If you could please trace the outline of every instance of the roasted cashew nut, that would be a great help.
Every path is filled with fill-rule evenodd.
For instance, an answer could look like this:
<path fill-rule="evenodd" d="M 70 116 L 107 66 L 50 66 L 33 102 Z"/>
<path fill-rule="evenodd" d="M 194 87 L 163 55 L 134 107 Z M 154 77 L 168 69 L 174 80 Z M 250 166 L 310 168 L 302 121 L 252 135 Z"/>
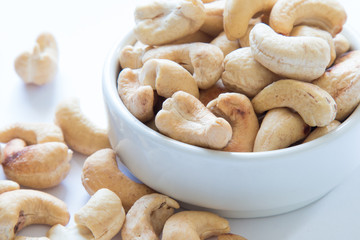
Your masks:
<path fill-rule="evenodd" d="M 259 124 L 258 119 L 255 113 L 249 98 L 242 94 L 236 93 L 222 93 L 218 97 L 207 104 L 207 108 L 209 108 L 216 116 L 225 118 L 230 124 L 233 132 L 232 137 L 230 141 L 225 148 L 221 149 L 224 151 L 235 152 L 252 152 L 255 138 L 259 129 Z"/>
<path fill-rule="evenodd" d="M 340 33 L 336 35 L 333 40 L 334 42 L 336 54 L 336 56 L 340 56 L 350 50 L 350 44 L 349 40 L 342 34 Z"/>
<path fill-rule="evenodd" d="M 19 184 L 13 181 L 9 180 L 0 180 L 0 194 L 2 194 L 2 193 L 15 190 L 20 189 L 20 188 Z"/>
<path fill-rule="evenodd" d="M 180 207 L 178 203 L 174 200 L 166 196 L 161 194 L 153 193 L 142 197 L 136 201 L 127 214 L 125 223 L 121 231 L 121 236 L 123 240 L 135 240 L 133 239 L 150 240 L 159 239 L 159 236 L 162 230 L 166 220 L 174 213 L 174 209 L 178 209 Z"/>
<path fill-rule="evenodd" d="M 225 32 L 221 32 L 217 37 L 210 42 L 212 44 L 218 47 L 222 50 L 224 56 L 228 55 L 231 52 L 235 50 L 240 48 L 240 45 L 238 40 L 234 40 L 232 41 L 227 39 Z"/>
<path fill-rule="evenodd" d="M 230 233 L 225 233 L 227 234 L 222 234 L 218 236 L 217 235 L 217 240 L 247 240 L 247 239 L 239 235 L 234 234 Z"/>
<path fill-rule="evenodd" d="M 203 3 L 199 0 L 194 0 L 190 1 L 186 0 L 178 0 L 172 1 L 160 0 L 157 0 L 137 6 L 134 13 L 136 25 L 134 29 L 134 32 L 137 39 L 145 44 L 152 45 L 160 45 L 169 43 L 199 30 L 205 19 L 205 11 Z"/>
<path fill-rule="evenodd" d="M 276 108 L 267 112 L 262 122 L 259 130 L 256 137 L 254 145 L 254 152 L 267 151 L 285 148 L 298 141 L 306 137 L 310 131 L 310 128 L 303 120 L 300 115 L 286 108 Z"/>
<path fill-rule="evenodd" d="M 325 126 L 335 119 L 337 110 L 337 106 L 334 100 L 329 93 L 314 84 L 293 80 L 286 79 L 284 80 L 280 80 L 271 84 L 266 87 L 253 98 L 252 102 L 255 112 L 259 114 L 271 109 L 279 107 L 288 107 L 298 112 L 308 126 Z"/>
<path fill-rule="evenodd" d="M 59 224 L 65 225 L 68 223 L 70 216 L 65 203 L 59 199 L 51 195 L 44 192 L 33 190 L 26 190 L 21 189 L 7 192 L 0 194 L 0 235 L 2 240 L 11 240 L 15 238 L 15 234 L 23 228 L 32 224 L 44 224 L 52 226 L 52 225 Z"/>
<path fill-rule="evenodd" d="M 206 33 L 214 37 L 219 36 L 217 35 L 224 31 L 223 28 L 223 15 L 225 4 L 225 0 L 216 0 L 204 4 L 205 10 L 205 20 L 203 24 L 200 29 L 201 31 Z"/>
<path fill-rule="evenodd" d="M 341 124 L 339 121 L 335 120 L 328 125 L 324 127 L 318 127 L 313 130 L 305 139 L 303 142 L 303 143 L 311 141 L 325 135 L 330 132 L 336 129 Z"/>
<path fill-rule="evenodd" d="M 7 178 L 15 181 L 21 185 L 39 189 L 52 187 L 58 185 L 68 174 L 70 170 L 70 161 L 72 156 L 72 152 L 65 144 L 58 142 L 50 142 L 26 146 L 26 143 L 20 139 L 14 139 L 7 143 L 4 149 L 4 160 L 2 164 L 4 172 Z"/>
<path fill-rule="evenodd" d="M 57 45 L 55 39 L 51 34 L 47 33 L 43 33 L 38 36 L 35 46 L 32 53 L 28 52 L 25 52 L 18 56 L 15 61 L 15 68 L 16 72 L 22 79 L 26 83 L 30 83 L 38 85 L 42 85 L 47 83 L 52 80 L 55 76 L 57 72 L 58 66 L 58 52 Z"/>
<path fill-rule="evenodd" d="M 57 105 L 55 116 L 55 122 L 61 129 L 63 133 L 66 144 L 72 149 L 82 154 L 89 155 L 100 149 L 106 148 L 110 147 L 110 143 L 108 137 L 107 130 L 98 127 L 87 118 L 81 111 L 80 104 L 77 98 L 65 100 Z"/>
<path fill-rule="evenodd" d="M 330 48 L 328 43 L 324 39 L 317 37 L 304 36 L 294 37 L 289 37 L 278 34 L 267 25 L 262 23 L 260 23 L 255 25 L 250 34 L 250 44 L 252 53 L 255 59 L 271 71 L 285 77 L 305 81 L 311 81 L 321 76 L 325 71 L 326 67 L 330 61 Z"/>
<path fill-rule="evenodd" d="M 172 97 L 167 99 L 163 104 L 163 108 L 157 114 L 155 118 L 155 124 L 161 133 L 179 141 L 198 146 L 216 149 L 220 149 L 226 146 L 230 140 L 232 135 L 232 130 L 230 124 L 222 118 L 218 118 L 205 107 L 200 101 L 190 94 L 178 90 Z"/>
<path fill-rule="evenodd" d="M 191 240 L 203 240 L 208 238 L 212 236 L 216 236 L 222 234 L 230 232 L 230 228 L 229 224 L 227 220 L 215 214 L 209 212 L 199 211 L 183 211 L 173 214 L 166 222 L 163 231 L 162 240 L 180 240 L 184 239 Z"/>
<path fill-rule="evenodd" d="M 299 25 L 301 24 L 315 26 L 328 31 L 333 37 L 342 30 L 343 25 L 347 18 L 345 10 L 338 1 L 334 0 L 278 0 L 273 7 L 270 16 L 270 24 L 271 28 L 278 33 L 285 35 L 289 35 L 294 25 Z"/>
<path fill-rule="evenodd" d="M 166 59 L 174 61 L 180 64 L 185 68 L 192 73 L 200 89 L 205 89 L 210 87 L 218 81 L 220 77 L 223 70 L 223 61 L 224 57 L 222 51 L 218 47 L 211 44 L 205 43 L 190 43 L 186 44 L 172 45 L 167 46 L 163 46 L 147 51 L 144 55 L 143 59 L 143 63 L 151 59 Z"/>
<path fill-rule="evenodd" d="M 141 197 L 147 194 L 153 193 L 154 191 L 145 185 L 140 183 L 135 182 L 129 178 L 119 170 L 117 165 L 115 152 L 111 149 L 103 149 L 96 152 L 87 158 L 84 163 L 81 177 L 83 185 L 88 193 L 92 195 L 100 189 L 102 188 L 106 188 L 112 191 L 118 195 L 122 202 L 125 211 L 128 211 L 135 201 Z"/>

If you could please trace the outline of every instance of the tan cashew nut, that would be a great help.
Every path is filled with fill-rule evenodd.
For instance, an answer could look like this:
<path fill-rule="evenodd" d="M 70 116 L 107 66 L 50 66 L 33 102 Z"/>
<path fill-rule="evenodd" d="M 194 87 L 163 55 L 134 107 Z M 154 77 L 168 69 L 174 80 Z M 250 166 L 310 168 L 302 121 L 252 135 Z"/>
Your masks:
<path fill-rule="evenodd" d="M 156 0 L 151 2 L 140 5 L 135 8 L 135 20 L 136 24 L 134 31 L 136 38 L 142 42 L 149 45 L 160 45 L 169 43 L 187 35 L 195 32 L 199 30 L 205 19 L 205 11 L 203 3 L 199 0 L 176 0 L 172 1 L 160 0 Z"/>
<path fill-rule="evenodd" d="M 229 224 L 227 220 L 215 214 L 209 212 L 199 211 L 183 211 L 175 214 L 170 217 L 166 222 L 164 227 L 163 232 L 162 240 L 180 240 L 184 239 L 191 240 L 203 240 L 208 238 L 212 236 L 216 236 L 222 234 L 230 232 L 230 228 Z"/>
<path fill-rule="evenodd" d="M 55 76 L 57 72 L 58 66 L 58 52 L 57 45 L 55 39 L 51 34 L 47 33 L 43 33 L 38 36 L 35 46 L 32 53 L 28 52 L 23 53 L 17 57 L 14 64 L 17 74 L 22 78 L 25 83 L 32 83 L 38 85 L 42 85 L 47 83 L 52 80 Z"/>
<path fill-rule="evenodd" d="M 276 108 L 267 112 L 262 122 L 255 141 L 254 146 L 254 152 L 268 151 L 285 148 L 298 141 L 306 137 L 310 131 L 310 128 L 303 120 L 300 115 L 286 108 Z"/>
<path fill-rule="evenodd" d="M 250 46 L 255 59 L 268 69 L 275 73 L 285 77 L 305 81 L 311 81 L 321 76 L 325 71 L 326 67 L 330 61 L 330 48 L 328 43 L 322 38 L 306 36 L 289 37 L 278 34 L 271 29 L 268 25 L 261 23 L 255 25 L 250 34 Z"/>
<path fill-rule="evenodd" d="M 199 90 L 197 84 L 195 80 L 189 72 L 180 65 L 173 61 L 165 59 L 151 59 L 144 64 L 139 75 L 139 82 L 143 85 L 149 85 L 156 91 L 158 95 L 168 98 L 172 96 L 176 91 L 183 91 L 188 93 L 198 98 L 199 96 Z"/>
<path fill-rule="evenodd" d="M 238 40 L 241 47 L 250 47 L 250 41 L 249 39 L 251 30 L 253 29 L 256 24 L 262 22 L 261 19 L 261 17 L 256 17 L 258 18 L 254 18 L 249 21 L 249 24 L 245 34 L 240 38 Z"/>
<path fill-rule="evenodd" d="M 0 194 L 0 235 L 2 240 L 10 240 L 14 239 L 16 233 L 26 226 L 33 224 L 42 224 L 51 225 L 60 224 L 65 225 L 68 223 L 70 216 L 65 203 L 59 199 L 51 195 L 44 192 L 33 190 L 26 190 L 21 189 L 7 192 Z"/>
<path fill-rule="evenodd" d="M 15 181 L 21 185 L 39 189 L 52 187 L 58 185 L 68 174 L 70 170 L 70 161 L 72 156 L 72 152 L 65 144 L 58 142 L 51 142 L 38 144 L 27 146 L 23 140 L 19 139 L 14 139 L 7 143 L 4 149 L 4 160 L 2 164 L 4 172 L 7 178 Z"/>
<path fill-rule="evenodd" d="M 125 46 L 120 52 L 118 60 L 122 69 L 127 68 L 136 69 L 141 68 L 143 64 L 142 62 L 142 58 L 144 54 L 147 50 L 153 48 L 147 45 L 136 46 L 136 43 L 135 46 L 129 45 Z"/>
<path fill-rule="evenodd" d="M 82 154 L 89 155 L 100 149 L 106 148 L 110 147 L 110 143 L 108 137 L 107 130 L 98 127 L 87 118 L 81 111 L 80 104 L 77 98 L 65 100 L 57 105 L 55 116 L 55 123 L 60 126 L 63 133 L 66 144 L 72 149 Z"/>
<path fill-rule="evenodd" d="M 294 25 L 299 25 L 301 24 L 315 26 L 330 32 L 333 37 L 342 30 L 343 25 L 347 18 L 345 10 L 337 0 L 278 0 L 273 7 L 270 16 L 270 26 L 277 32 L 284 35 L 289 35 Z"/>
<path fill-rule="evenodd" d="M 230 124 L 222 118 L 218 118 L 205 107 L 198 99 L 187 93 L 179 91 L 175 93 L 172 97 L 167 99 L 163 104 L 163 108 L 157 114 L 155 118 L 155 123 L 160 132 L 170 137 L 179 141 L 198 146 L 211 148 L 214 149 L 220 149 L 226 146 L 232 137 L 232 130 Z"/>
<path fill-rule="evenodd" d="M 225 4 L 225 0 L 217 0 L 215 1 L 210 2 L 204 4 L 205 10 L 205 20 L 203 24 L 200 29 L 201 31 L 206 33 L 214 37 L 219 36 L 217 35 L 224 31 L 223 28 L 223 15 Z"/>
<path fill-rule="evenodd" d="M 328 125 L 324 127 L 318 127 L 315 129 L 305 138 L 304 143 L 307 142 L 311 141 L 325 135 L 330 132 L 334 130 L 341 124 L 339 121 L 335 120 Z"/>
<path fill-rule="evenodd" d="M 238 40 L 235 40 L 231 41 L 227 39 L 225 32 L 221 32 L 217 37 L 210 42 L 212 44 L 220 48 L 225 56 L 227 55 L 231 52 L 235 50 L 240 48 L 240 45 Z"/>
<path fill-rule="evenodd" d="M 254 111 L 253 107 L 249 98 L 242 94 L 236 93 L 226 93 L 220 94 L 217 98 L 208 103 L 207 107 L 217 116 L 225 118 L 229 122 L 232 127 L 233 134 L 231 140 L 223 150 L 233 152 L 252 152 L 255 138 L 259 129 L 259 124 L 258 119 Z"/>
<path fill-rule="evenodd" d="M 2 193 L 15 190 L 20 189 L 20 188 L 19 184 L 13 181 L 9 180 L 0 180 L 0 194 L 2 194 Z"/>
<path fill-rule="evenodd" d="M 349 40 L 342 34 L 340 33 L 336 35 L 333 40 L 334 42 L 336 54 L 337 58 L 338 57 L 350 50 L 350 44 Z"/>
<path fill-rule="evenodd" d="M 147 194 L 153 193 L 154 191 L 145 185 L 140 183 L 135 182 L 129 178 L 119 170 L 116 161 L 116 156 L 115 152 L 111 149 L 103 149 L 96 152 L 90 156 L 86 159 L 83 166 L 81 180 L 82 178 L 82 183 L 88 193 L 92 195 L 97 191 L 102 188 L 106 188 L 112 191 L 118 195 L 122 202 L 125 211 L 128 211 L 135 201 L 141 197 Z"/>
<path fill-rule="evenodd" d="M 267 86 L 252 99 L 253 106 L 256 113 L 261 113 L 274 108 L 281 107 L 288 107 L 298 112 L 305 122 L 307 124 L 311 126 L 325 126 L 335 119 L 337 110 L 337 106 L 333 98 L 324 90 L 313 84 L 294 80 L 287 79 L 283 80 L 280 80 Z"/>
<path fill-rule="evenodd" d="M 65 227 L 61 224 L 57 224 L 50 228 L 46 235 L 51 240 L 63 240 L 67 239 L 80 240 L 95 240 L 94 236 L 90 230 L 86 227 L 85 226 L 75 225 L 69 227 Z"/>
<path fill-rule="evenodd" d="M 225 57 L 224 62 L 224 71 L 222 75 L 222 80 L 226 88 L 232 91 L 242 93 L 249 97 L 253 97 L 265 87 L 276 80 L 280 78 L 278 75 L 272 72 L 256 61 L 251 52 L 250 47 L 244 47 L 239 49 L 232 52 Z"/>
<path fill-rule="evenodd" d="M 174 209 L 178 209 L 180 207 L 178 203 L 174 200 L 166 196 L 161 194 L 153 193 L 142 197 L 136 201 L 127 214 L 125 223 L 121 231 L 121 236 L 123 240 L 153 240 L 158 239 L 166 220 L 174 213 Z"/>
<path fill-rule="evenodd" d="M 245 35 L 248 28 L 249 22 L 254 16 L 257 13 L 262 12 L 266 12 L 270 11 L 274 4 L 275 4 L 276 0 L 227 0 L 224 11 L 224 29 L 229 40 L 233 40 L 241 38 Z"/>
<path fill-rule="evenodd" d="M 155 49 L 150 50 L 145 53 L 143 59 L 143 63 L 151 59 L 166 59 L 174 61 L 180 64 L 189 71 L 194 74 L 193 76 L 197 83 L 199 88 L 204 89 L 211 87 L 220 77 L 223 70 L 223 61 L 224 57 L 221 49 L 214 45 L 206 43 L 188 43 L 190 44 L 185 44 L 165 46 L 159 47 Z"/>

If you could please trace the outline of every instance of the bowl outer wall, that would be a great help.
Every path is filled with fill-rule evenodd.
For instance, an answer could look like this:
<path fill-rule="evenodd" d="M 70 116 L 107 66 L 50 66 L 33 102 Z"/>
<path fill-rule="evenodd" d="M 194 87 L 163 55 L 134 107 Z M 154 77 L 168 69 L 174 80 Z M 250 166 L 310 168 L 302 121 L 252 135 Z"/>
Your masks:
<path fill-rule="evenodd" d="M 360 107 L 336 130 L 322 137 L 311 142 L 284 149 L 266 152 L 252 153 L 231 153 L 206 149 L 179 142 L 154 131 L 136 119 L 126 108 L 118 96 L 116 85 L 119 70 L 118 57 L 120 51 L 125 45 L 132 44 L 136 41 L 134 34 L 130 32 L 114 46 L 105 62 L 103 74 L 103 93 L 108 115 L 110 141 L 119 158 L 135 176 L 147 185 L 160 192 L 187 204 L 198 206 L 208 210 L 212 210 L 224 216 L 235 217 L 257 217 L 277 214 L 298 208 L 320 198 L 344 180 L 346 176 L 360 164 L 360 149 L 358 145 L 360 136 Z M 345 27 L 343 33 L 350 40 L 353 49 L 360 49 L 358 36 L 349 28 Z"/>

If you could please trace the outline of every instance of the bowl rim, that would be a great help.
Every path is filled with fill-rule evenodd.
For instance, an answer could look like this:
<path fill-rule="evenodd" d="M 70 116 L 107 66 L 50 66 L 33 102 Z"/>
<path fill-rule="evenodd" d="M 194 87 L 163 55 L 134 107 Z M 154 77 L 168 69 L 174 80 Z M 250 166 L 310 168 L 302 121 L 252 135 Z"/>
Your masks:
<path fill-rule="evenodd" d="M 110 102 L 117 110 L 118 114 L 122 115 L 122 120 L 129 124 L 138 131 L 143 133 L 150 141 L 156 141 L 163 146 L 169 149 L 175 148 L 180 151 L 185 151 L 190 152 L 195 155 L 201 155 L 209 160 L 221 158 L 222 160 L 231 162 L 236 161 L 252 161 L 256 160 L 261 161 L 267 158 L 272 158 L 295 154 L 299 152 L 309 151 L 312 149 L 325 144 L 338 138 L 346 132 L 350 131 L 353 124 L 360 120 L 360 104 L 354 110 L 341 125 L 329 133 L 312 141 L 281 149 L 261 152 L 228 152 L 200 147 L 175 140 L 152 129 L 140 121 L 130 113 L 118 95 L 117 86 L 117 79 L 118 73 L 115 74 L 115 80 L 113 74 L 115 69 L 117 73 L 120 67 L 117 60 L 121 49 L 127 44 L 134 44 L 136 40 L 132 30 L 122 38 L 116 42 L 109 52 L 106 58 L 103 69 L 102 87 L 104 100 L 108 109 Z M 349 40 L 352 50 L 360 50 L 360 35 L 348 25 L 345 25 L 342 32 Z M 217 158 L 213 157 L 217 154 Z"/>

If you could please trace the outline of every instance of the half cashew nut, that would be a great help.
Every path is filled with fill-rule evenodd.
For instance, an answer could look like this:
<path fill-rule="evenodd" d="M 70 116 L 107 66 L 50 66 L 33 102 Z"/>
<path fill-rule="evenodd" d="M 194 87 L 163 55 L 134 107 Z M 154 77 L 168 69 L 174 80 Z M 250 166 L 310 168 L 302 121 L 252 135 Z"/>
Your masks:
<path fill-rule="evenodd" d="M 2 193 L 15 190 L 20 189 L 20 188 L 19 184 L 13 181 L 9 180 L 0 180 L 0 194 L 2 194 Z"/>

